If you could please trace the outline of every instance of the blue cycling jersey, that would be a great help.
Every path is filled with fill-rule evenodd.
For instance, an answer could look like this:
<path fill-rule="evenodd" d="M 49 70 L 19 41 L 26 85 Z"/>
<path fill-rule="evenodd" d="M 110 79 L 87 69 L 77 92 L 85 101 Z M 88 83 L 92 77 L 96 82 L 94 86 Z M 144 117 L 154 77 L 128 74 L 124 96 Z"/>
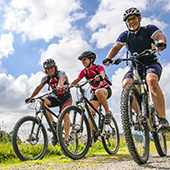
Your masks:
<path fill-rule="evenodd" d="M 139 53 L 143 52 L 144 50 L 153 48 L 154 44 L 154 39 L 153 41 L 152 36 L 158 31 L 159 31 L 158 27 L 157 27 L 153 25 L 148 25 L 145 27 L 140 27 L 140 30 L 135 35 L 133 32 L 129 31 L 125 31 L 119 35 L 119 36 L 116 41 L 121 44 L 126 46 L 126 47 L 129 51 L 132 54 L 136 52 Z M 142 62 L 146 64 L 155 62 L 159 62 L 158 57 L 154 55 L 153 55 L 148 58 L 150 59 L 143 57 L 141 60 Z"/>

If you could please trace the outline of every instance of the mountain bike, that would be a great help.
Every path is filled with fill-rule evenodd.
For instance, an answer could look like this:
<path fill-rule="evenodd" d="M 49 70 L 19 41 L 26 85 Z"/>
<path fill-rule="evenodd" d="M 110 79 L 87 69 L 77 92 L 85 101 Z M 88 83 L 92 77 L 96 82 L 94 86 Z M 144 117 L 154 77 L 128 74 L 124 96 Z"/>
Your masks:
<path fill-rule="evenodd" d="M 88 80 L 80 84 L 74 85 L 73 84 L 70 88 L 76 87 L 77 91 L 78 101 L 77 100 L 76 105 L 69 106 L 62 111 L 58 119 L 58 124 L 57 133 L 59 140 L 61 149 L 65 155 L 75 160 L 80 159 L 85 156 L 93 142 L 95 142 L 101 138 L 104 147 L 107 152 L 108 153 L 112 155 L 117 153 L 119 146 L 119 130 L 115 119 L 113 116 L 110 124 L 106 124 L 104 123 L 105 117 L 103 113 L 102 112 L 102 108 L 100 104 L 99 109 L 96 109 L 85 96 L 85 91 L 82 86 L 84 86 L 92 80 Z M 64 129 L 59 128 L 62 127 L 64 123 L 64 115 L 69 114 L 70 121 L 72 126 L 71 127 L 69 134 L 69 141 L 66 143 L 64 140 L 64 133 L 65 135 Z M 88 115 L 94 127 L 93 132 L 93 139 L 92 141 L 91 135 L 90 128 L 88 120 Z M 90 111 L 89 106 L 93 108 L 96 113 L 94 117 Z M 79 97 L 79 93 L 80 91 L 80 95 Z M 98 123 L 96 122 L 98 119 Z"/>
<path fill-rule="evenodd" d="M 20 160 L 24 161 L 31 160 L 35 160 L 42 159 L 45 155 L 47 150 L 48 144 L 48 138 L 46 129 L 42 122 L 43 117 L 45 117 L 48 125 L 49 125 L 49 130 L 52 132 L 53 136 L 53 142 L 57 143 L 57 136 L 56 129 L 51 122 L 47 114 L 46 110 L 48 110 L 52 115 L 58 119 L 58 115 L 52 111 L 44 105 L 44 97 L 50 96 L 55 97 L 57 96 L 52 91 L 51 93 L 47 93 L 41 96 L 34 98 L 30 99 L 29 103 L 30 103 L 29 109 L 30 108 L 36 109 L 35 110 L 35 116 L 26 116 L 18 120 L 13 129 L 12 142 L 13 148 L 16 154 Z"/>
<path fill-rule="evenodd" d="M 166 156 L 167 153 L 166 134 L 158 131 L 159 121 L 159 116 L 155 108 L 154 104 L 151 104 L 150 98 L 149 89 L 146 83 L 145 76 L 146 78 L 146 66 L 139 59 L 144 56 L 148 57 L 152 54 L 156 54 L 156 49 L 148 49 L 138 54 L 136 53 L 128 58 L 112 60 L 112 64 L 118 64 L 122 61 L 130 61 L 133 67 L 131 67 L 133 75 L 133 83 L 126 86 L 123 90 L 121 96 L 121 117 L 123 129 L 124 134 L 127 145 L 132 158 L 137 164 L 141 164 L 146 163 L 149 157 L 150 139 L 152 133 L 153 140 L 155 144 L 157 151 L 160 156 Z M 143 66 L 142 77 L 139 76 L 138 67 L 139 62 Z"/>

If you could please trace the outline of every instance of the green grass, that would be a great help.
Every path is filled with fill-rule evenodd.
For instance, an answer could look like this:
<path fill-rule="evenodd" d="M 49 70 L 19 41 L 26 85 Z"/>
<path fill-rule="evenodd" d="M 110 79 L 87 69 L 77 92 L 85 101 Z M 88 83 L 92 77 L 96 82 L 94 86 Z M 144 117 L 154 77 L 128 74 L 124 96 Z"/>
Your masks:
<path fill-rule="evenodd" d="M 48 146 L 47 152 L 45 156 L 42 160 L 32 161 L 28 161 L 24 162 L 19 160 L 15 154 L 11 143 L 0 143 L 0 170 L 3 169 L 7 169 L 4 167 L 8 167 L 9 170 L 11 168 L 9 167 L 18 166 L 22 167 L 35 165 L 37 164 L 40 165 L 47 164 L 50 162 L 55 162 L 56 165 L 63 165 L 68 164 L 74 162 L 79 166 L 86 166 L 87 158 L 89 163 L 90 161 L 92 164 L 94 160 L 94 158 L 96 163 L 106 162 L 110 162 L 114 160 L 118 161 L 119 160 L 123 160 L 131 157 L 130 156 L 130 155 L 125 142 L 124 138 L 121 138 L 120 143 L 119 151 L 114 155 L 109 155 L 105 150 L 101 142 L 96 142 L 94 146 L 90 148 L 85 158 L 77 161 L 75 161 L 63 155 L 62 151 L 61 151 L 59 146 L 55 146 L 49 145 Z M 152 142 L 150 142 L 150 152 L 156 152 L 155 144 Z M 168 147 L 170 147 L 170 143 L 168 141 L 167 143 Z"/>
<path fill-rule="evenodd" d="M 11 143 L 0 143 L 0 164 L 10 164 L 17 163 L 21 162 L 15 154 Z M 46 154 L 44 158 L 46 159 L 54 157 L 59 157 L 60 159 L 65 161 L 65 157 L 60 149 L 60 147 L 58 146 L 48 145 L 47 153 Z M 94 146 L 90 148 L 86 156 L 86 157 L 90 157 L 98 155 L 108 155 L 104 148 L 102 144 L 102 142 L 96 142 Z M 120 143 L 120 147 L 119 152 L 121 151 L 121 148 L 125 148 L 126 146 L 126 144 L 124 140 L 122 139 Z M 128 151 L 125 149 L 124 153 L 128 154 Z"/>

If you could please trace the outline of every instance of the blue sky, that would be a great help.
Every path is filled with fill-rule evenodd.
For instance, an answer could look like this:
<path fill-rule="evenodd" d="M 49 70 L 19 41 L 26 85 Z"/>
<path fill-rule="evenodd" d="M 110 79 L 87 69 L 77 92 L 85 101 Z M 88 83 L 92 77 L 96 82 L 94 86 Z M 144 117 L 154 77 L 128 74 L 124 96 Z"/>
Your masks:
<path fill-rule="evenodd" d="M 169 44 L 170 34 L 170 23 L 169 19 L 170 13 L 170 0 L 123 0 L 119 1 L 115 0 L 93 0 L 89 1 L 85 0 L 16 0 L 0 0 L 0 117 L 0 127 L 10 132 L 14 124 L 19 118 L 27 114 L 34 115 L 27 108 L 24 101 L 39 83 L 44 75 L 42 65 L 43 61 L 47 58 L 54 58 L 59 68 L 67 72 L 70 82 L 76 78 L 79 72 L 83 68 L 77 57 L 85 50 L 93 50 L 97 55 L 97 64 L 101 64 L 103 59 L 105 58 L 110 49 L 114 44 L 119 34 L 127 28 L 122 20 L 122 16 L 125 10 L 130 7 L 136 7 L 142 12 L 142 20 L 141 25 L 154 24 L 160 28 L 167 38 L 167 49 L 161 53 L 160 60 L 163 66 L 163 72 L 160 83 L 162 89 L 165 96 L 167 116 L 170 122 L 170 105 L 167 104 L 170 102 L 170 93 L 169 89 L 170 85 L 169 79 L 170 71 Z M 120 116 L 120 108 L 119 108 L 121 89 L 121 80 L 128 67 L 123 63 L 118 66 L 112 66 L 105 68 L 109 77 L 113 82 L 112 90 L 113 94 L 111 99 L 109 99 L 109 105 L 121 127 Z M 117 57 L 124 57 L 126 52 L 125 47 L 118 53 Z M 42 92 L 46 92 L 48 87 L 45 87 Z"/>

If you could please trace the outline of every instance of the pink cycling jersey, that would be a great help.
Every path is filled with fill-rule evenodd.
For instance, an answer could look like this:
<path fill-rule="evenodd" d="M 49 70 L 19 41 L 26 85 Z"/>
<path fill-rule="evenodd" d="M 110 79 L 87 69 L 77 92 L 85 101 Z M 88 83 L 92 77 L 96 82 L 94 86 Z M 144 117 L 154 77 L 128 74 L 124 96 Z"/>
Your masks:
<path fill-rule="evenodd" d="M 101 82 L 101 85 L 100 82 L 101 81 L 97 81 L 92 84 L 90 84 L 93 90 L 94 89 L 100 87 L 107 88 L 105 87 L 110 87 L 110 86 L 105 79 Z M 87 68 L 87 73 L 88 77 L 95 77 L 97 75 L 95 71 L 96 64 L 95 66 L 94 64 L 91 68 Z M 81 79 L 85 77 L 85 69 L 81 70 L 81 71 L 78 76 L 78 77 L 82 78 Z M 102 71 L 106 72 L 105 71 L 104 67 L 99 65 L 97 68 L 97 72 L 100 73 Z M 94 78 L 88 78 L 88 80 L 92 79 Z M 94 91 L 91 92 L 94 93 Z"/>

